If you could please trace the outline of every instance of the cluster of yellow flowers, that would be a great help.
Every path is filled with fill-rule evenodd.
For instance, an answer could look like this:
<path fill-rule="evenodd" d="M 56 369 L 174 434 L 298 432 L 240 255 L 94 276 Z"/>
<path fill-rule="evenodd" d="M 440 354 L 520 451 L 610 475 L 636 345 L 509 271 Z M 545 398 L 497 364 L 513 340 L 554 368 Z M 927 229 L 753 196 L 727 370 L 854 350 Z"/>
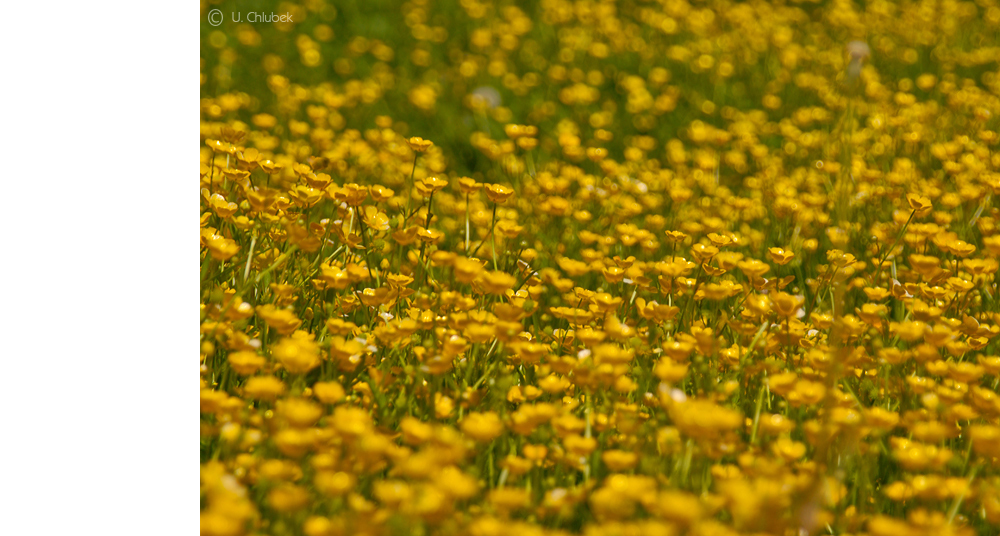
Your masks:
<path fill-rule="evenodd" d="M 973 535 L 1000 531 L 1000 212 L 991 199 L 1000 192 L 1000 5 L 994 0 L 831 3 L 544 0 L 529 10 L 507 2 L 410 0 L 397 15 L 374 15 L 365 5 L 308 0 L 280 5 L 293 22 L 206 27 L 202 45 L 201 155 L 201 532 L 204 536 L 394 534 L 768 534 Z"/>

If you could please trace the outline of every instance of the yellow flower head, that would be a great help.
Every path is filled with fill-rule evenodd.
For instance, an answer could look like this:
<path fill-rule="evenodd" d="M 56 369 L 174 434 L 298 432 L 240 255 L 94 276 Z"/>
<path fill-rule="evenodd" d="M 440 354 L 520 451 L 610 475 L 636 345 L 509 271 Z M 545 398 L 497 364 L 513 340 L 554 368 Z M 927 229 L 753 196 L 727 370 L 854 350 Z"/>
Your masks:
<path fill-rule="evenodd" d="M 457 182 L 462 193 L 466 194 L 470 194 L 482 188 L 484 184 L 476 182 L 474 179 L 467 177 L 460 177 Z"/>
<path fill-rule="evenodd" d="M 391 189 L 380 185 L 372 185 L 368 187 L 370 195 L 376 203 L 386 201 L 392 198 L 395 192 Z"/>
<path fill-rule="evenodd" d="M 504 203 L 514 194 L 514 190 L 508 187 L 498 184 L 485 184 L 485 188 L 487 196 L 492 202 L 500 204 Z"/>
<path fill-rule="evenodd" d="M 420 137 L 412 137 L 407 140 L 407 143 L 412 150 L 420 153 L 425 152 L 434 144 L 429 140 L 425 140 Z"/>
<path fill-rule="evenodd" d="M 499 437 L 503 430 L 503 424 L 498 415 L 494 412 L 471 412 L 466 415 L 461 423 L 461 429 L 464 434 L 480 442 L 487 442 Z"/>
<path fill-rule="evenodd" d="M 388 230 L 390 228 L 388 216 L 384 213 L 379 211 L 375 206 L 364 206 L 364 213 L 362 218 L 366 226 L 375 231 L 379 232 Z"/>
<path fill-rule="evenodd" d="M 768 257 L 774 262 L 779 265 L 786 265 L 795 255 L 794 253 L 779 247 L 772 247 L 768 249 Z"/>
<path fill-rule="evenodd" d="M 691 249 L 691 254 L 700 265 L 706 263 L 710 260 L 719 252 L 719 249 L 715 246 L 698 243 L 693 245 Z"/>
<path fill-rule="evenodd" d="M 483 272 L 478 280 L 484 291 L 488 294 L 501 295 L 507 290 L 511 288 L 516 282 L 515 277 L 504 272 L 498 271 Z"/>
<path fill-rule="evenodd" d="M 418 181 L 415 186 L 418 191 L 422 196 L 427 197 L 431 196 L 435 192 L 439 191 L 448 185 L 448 181 L 435 176 L 431 176 Z"/>
<path fill-rule="evenodd" d="M 287 371 L 296 374 L 304 374 L 320 365 L 320 352 L 318 344 L 306 336 L 294 336 L 282 339 L 272 348 L 272 355 Z"/>
<path fill-rule="evenodd" d="M 925 216 L 932 210 L 932 202 L 926 197 L 911 193 L 910 193 L 905 196 L 910 207 L 915 213 L 917 217 Z"/>

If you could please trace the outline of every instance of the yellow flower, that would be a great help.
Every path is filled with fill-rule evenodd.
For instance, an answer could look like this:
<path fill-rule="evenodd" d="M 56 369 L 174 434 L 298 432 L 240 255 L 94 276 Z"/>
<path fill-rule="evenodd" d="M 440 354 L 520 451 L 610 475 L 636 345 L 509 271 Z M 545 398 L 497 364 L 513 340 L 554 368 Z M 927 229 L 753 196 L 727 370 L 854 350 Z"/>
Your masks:
<path fill-rule="evenodd" d="M 399 245 L 404 246 L 412 244 L 416 239 L 421 228 L 417 226 L 413 226 L 393 232 L 391 236 Z"/>
<path fill-rule="evenodd" d="M 976 246 L 961 240 L 948 241 L 945 247 L 946 251 L 962 258 L 969 256 L 977 250 Z"/>
<path fill-rule="evenodd" d="M 468 177 L 460 177 L 457 182 L 460 188 L 461 192 L 468 195 L 483 188 L 483 184 L 477 182 L 473 179 Z"/>
<path fill-rule="evenodd" d="M 272 348 L 272 356 L 289 372 L 295 374 L 304 374 L 320 365 L 320 350 L 318 344 L 306 336 L 298 336 L 301 332 L 297 332 L 294 336 L 281 339 Z"/>
<path fill-rule="evenodd" d="M 512 287 L 516 282 L 515 277 L 504 272 L 498 271 L 483 272 L 477 280 L 487 294 L 501 295 Z"/>
<path fill-rule="evenodd" d="M 435 400 L 434 404 L 435 410 L 435 417 L 439 419 L 444 419 L 450 417 L 454 409 L 454 400 L 450 397 L 440 393 L 435 393 Z"/>
<path fill-rule="evenodd" d="M 448 466 L 436 474 L 433 478 L 438 489 L 453 499 L 464 500 L 474 497 L 479 491 L 479 484 L 477 480 L 454 466 Z"/>
<path fill-rule="evenodd" d="M 246 532 L 246 526 L 254 507 L 246 500 L 227 504 L 226 511 L 216 511 L 211 507 L 200 514 L 200 536 L 243 536 Z M 247 512 L 232 513 L 227 510 L 239 508 Z"/>
<path fill-rule="evenodd" d="M 265 358 L 252 351 L 237 351 L 229 354 L 228 359 L 230 365 L 237 374 L 244 375 L 250 375 L 256 373 L 260 368 L 264 366 L 266 362 Z"/>
<path fill-rule="evenodd" d="M 635 513 L 636 506 L 635 501 L 625 495 L 620 490 L 604 487 L 592 493 L 589 498 L 590 506 L 598 520 L 620 519 L 632 517 Z"/>
<path fill-rule="evenodd" d="M 667 355 L 676 362 L 685 362 L 693 351 L 695 345 L 688 341 L 674 340 L 676 341 L 669 341 L 663 344 L 662 348 Z"/>
<path fill-rule="evenodd" d="M 601 459 L 610 471 L 622 471 L 634 468 L 638 461 L 638 457 L 636 453 L 629 451 L 613 449 L 602 452 Z"/>
<path fill-rule="evenodd" d="M 625 271 L 621 268 L 617 266 L 610 266 L 605 268 L 602 273 L 605 280 L 609 283 L 614 284 L 623 281 Z"/>
<path fill-rule="evenodd" d="M 635 302 L 638 314 L 648 320 L 652 319 L 661 322 L 665 322 L 674 318 L 680 311 L 679 307 L 656 303 L 656 301 L 647 302 L 642 298 L 637 298 Z"/>
<path fill-rule="evenodd" d="M 349 183 L 342 186 L 331 184 L 328 190 L 336 200 L 341 201 L 352 207 L 360 206 L 369 194 L 369 189 L 354 183 Z"/>
<path fill-rule="evenodd" d="M 518 341 L 511 344 L 511 348 L 516 354 L 522 363 L 537 364 L 549 351 L 549 346 L 535 342 L 522 341 Z"/>
<path fill-rule="evenodd" d="M 448 183 L 446 180 L 439 178 L 435 176 L 431 176 L 417 181 L 415 186 L 420 195 L 427 197 L 431 196 L 434 193 L 446 187 Z"/>
<path fill-rule="evenodd" d="M 306 536 L 326 536 L 335 532 L 335 523 L 328 518 L 320 516 L 309 516 L 303 524 L 302 531 Z"/>
<path fill-rule="evenodd" d="M 426 229 L 418 226 L 417 233 L 417 238 L 426 243 L 435 244 L 440 242 L 444 237 L 444 232 L 434 229 Z"/>
<path fill-rule="evenodd" d="M 968 430 L 972 448 L 977 453 L 985 457 L 997 458 L 1000 457 L 1000 427 L 990 424 L 978 424 L 970 426 Z"/>
<path fill-rule="evenodd" d="M 493 507 L 501 512 L 506 513 L 524 508 L 529 505 L 530 498 L 527 491 L 521 488 L 501 487 L 497 487 L 489 492 L 487 499 Z"/>
<path fill-rule="evenodd" d="M 654 369 L 654 374 L 662 381 L 670 383 L 677 383 L 687 375 L 689 365 L 678 363 L 671 359 L 665 357 L 660 359 Z"/>
<path fill-rule="evenodd" d="M 411 416 L 406 416 L 400 422 L 400 430 L 403 435 L 403 441 L 408 444 L 416 446 L 425 443 L 432 437 L 433 429 L 430 424 L 425 423 Z"/>
<path fill-rule="evenodd" d="M 225 219 L 230 217 L 238 210 L 239 206 L 235 203 L 227 201 L 222 195 L 215 193 L 209 199 L 209 204 L 215 213 L 221 218 Z"/>
<path fill-rule="evenodd" d="M 796 255 L 792 252 L 778 247 L 772 247 L 768 249 L 768 255 L 772 261 L 779 265 L 786 265 Z"/>
<path fill-rule="evenodd" d="M 323 408 L 314 402 L 310 400 L 302 398 L 290 398 L 277 401 L 277 407 L 278 413 L 284 417 L 291 425 L 297 428 L 306 428 L 313 425 L 323 416 L 324 412 Z"/>
<path fill-rule="evenodd" d="M 704 515 L 704 508 L 698 498 L 692 494 L 681 491 L 663 491 L 657 495 L 656 501 L 650 504 L 653 513 L 665 519 L 687 526 L 695 522 Z"/>
<path fill-rule="evenodd" d="M 256 313 L 263 319 L 267 325 L 281 335 L 290 335 L 302 324 L 302 320 L 298 319 L 294 312 L 289 309 L 278 309 L 272 305 L 268 305 L 257 306 Z"/>
<path fill-rule="evenodd" d="M 673 243 L 679 243 L 684 241 L 689 236 L 681 231 L 671 230 L 666 230 L 664 232 L 668 240 Z"/>
<path fill-rule="evenodd" d="M 552 394 L 557 394 L 563 392 L 571 385 L 567 378 L 553 374 L 545 377 L 538 381 L 538 387 L 547 393 Z"/>
<path fill-rule="evenodd" d="M 760 277 L 770 270 L 770 266 L 756 259 L 747 259 L 749 260 L 738 261 L 737 266 L 747 277 L 752 279 Z"/>
<path fill-rule="evenodd" d="M 503 424 L 497 414 L 493 411 L 484 413 L 476 412 L 467 413 L 461 422 L 461 429 L 464 434 L 480 442 L 488 442 L 500 436 L 503 431 Z"/>
<path fill-rule="evenodd" d="M 772 298 L 773 309 L 779 316 L 787 318 L 796 316 L 801 307 L 804 302 L 803 298 L 782 292 L 777 292 Z"/>
<path fill-rule="evenodd" d="M 269 505 L 277 511 L 283 513 L 289 513 L 303 509 L 307 506 L 309 499 L 308 491 L 304 487 L 286 483 L 280 484 L 268 493 L 267 498 Z"/>
<path fill-rule="evenodd" d="M 391 273 L 386 275 L 386 280 L 392 287 L 397 288 L 401 288 L 405 287 L 409 285 L 414 281 L 413 277 L 403 274 L 395 274 Z"/>
<path fill-rule="evenodd" d="M 413 495 L 413 491 L 406 482 L 398 480 L 378 480 L 373 483 L 373 496 L 384 505 L 393 509 L 398 508 L 401 503 L 410 500 Z"/>
<path fill-rule="evenodd" d="M 715 246 L 698 243 L 693 245 L 691 249 L 691 254 L 700 265 L 706 263 L 713 258 L 720 250 Z"/>
<path fill-rule="evenodd" d="M 333 427 L 341 434 L 349 438 L 356 438 L 370 432 L 373 428 L 371 416 L 368 412 L 361 408 L 342 405 L 336 408 L 332 415 L 332 419 Z"/>
<path fill-rule="evenodd" d="M 354 370 L 361 362 L 366 351 L 365 345 L 361 343 L 358 339 L 346 339 L 342 336 L 335 336 L 330 339 L 330 347 L 329 354 L 332 361 L 338 364 L 342 370 Z"/>
<path fill-rule="evenodd" d="M 437 91 L 432 87 L 426 84 L 422 84 L 415 87 L 409 91 L 408 96 L 411 103 L 418 108 L 426 112 L 431 112 L 435 107 L 437 96 Z"/>
<path fill-rule="evenodd" d="M 259 160 L 258 163 L 262 170 L 269 174 L 273 174 L 278 173 L 284 170 L 285 166 L 276 163 L 269 159 L 265 159 L 263 160 Z"/>
<path fill-rule="evenodd" d="M 244 395 L 252 399 L 263 400 L 274 400 L 285 392 L 286 388 L 284 382 L 273 376 L 259 376 L 248 379 L 243 388 Z"/>
<path fill-rule="evenodd" d="M 556 262 L 561 269 L 570 277 L 578 277 L 585 274 L 590 271 L 590 265 L 584 262 L 566 257 L 557 257 Z"/>
<path fill-rule="evenodd" d="M 879 287 L 871 288 L 873 287 L 867 287 L 863 289 L 863 290 L 869 300 L 876 301 L 880 301 L 888 297 L 890 293 L 887 289 Z"/>
<path fill-rule="evenodd" d="M 504 126 L 504 133 L 510 138 L 518 138 L 526 136 L 533 136 L 532 132 L 537 133 L 537 127 L 528 127 L 524 125 L 512 124 L 508 124 Z M 534 130 L 529 132 L 529 128 Z"/>
<path fill-rule="evenodd" d="M 873 536 L 915 536 L 919 534 L 923 534 L 923 532 L 911 527 L 909 524 L 902 520 L 883 515 L 877 515 L 868 520 L 867 527 L 868 532 Z"/>
<path fill-rule="evenodd" d="M 694 399 L 672 404 L 667 409 L 675 425 L 682 433 L 697 439 L 712 439 L 727 431 L 734 430 L 740 426 L 743 420 L 742 415 L 737 411 L 720 406 L 710 401 Z"/>
<path fill-rule="evenodd" d="M 219 236 L 215 236 L 207 240 L 207 247 L 212 258 L 219 261 L 225 261 L 231 258 L 240 250 L 240 246 L 233 240 Z"/>
<path fill-rule="evenodd" d="M 490 201 L 499 204 L 506 202 L 514 194 L 514 190 L 505 186 L 498 184 L 485 184 L 485 188 L 486 194 Z"/>
<path fill-rule="evenodd" d="M 332 381 L 326 382 L 318 382 L 313 385 L 313 395 L 324 404 L 334 404 L 344 399 L 346 395 L 344 388 L 339 382 Z"/>
<path fill-rule="evenodd" d="M 390 228 L 388 216 L 384 213 L 379 211 L 375 206 L 364 206 L 364 213 L 362 218 L 366 226 L 374 230 L 379 232 L 388 230 Z"/>
<path fill-rule="evenodd" d="M 882 317 L 888 313 L 888 308 L 883 304 L 879 304 L 865 303 L 860 309 L 855 307 L 855 311 L 862 320 L 873 327 L 880 328 L 882 324 Z"/>
<path fill-rule="evenodd" d="M 420 137 L 412 137 L 407 139 L 407 143 L 412 150 L 420 153 L 425 152 L 434 144 L 429 140 L 425 140 Z"/>
<path fill-rule="evenodd" d="M 790 462 L 800 459 L 806 454 L 806 445 L 800 442 L 785 438 L 776 440 L 772 445 L 772 451 L 778 456 Z"/>
<path fill-rule="evenodd" d="M 497 223 L 496 228 L 498 233 L 506 238 L 511 239 L 516 238 L 524 229 L 524 227 L 519 225 L 512 221 L 508 220 L 504 220 Z"/>
<path fill-rule="evenodd" d="M 598 445 L 597 440 L 592 437 L 589 438 L 578 435 L 567 435 L 562 439 L 565 449 L 574 456 L 579 457 L 587 456 L 596 450 Z"/>
<path fill-rule="evenodd" d="M 540 461 L 545 459 L 548 453 L 548 448 L 543 445 L 538 445 L 528 444 L 523 447 L 523 454 L 526 459 L 534 461 Z"/>
<path fill-rule="evenodd" d="M 392 198 L 395 192 L 393 190 L 380 185 L 370 185 L 368 188 L 369 194 L 376 203 L 386 201 Z"/>
<path fill-rule="evenodd" d="M 212 151 L 233 154 L 235 154 L 236 148 L 232 144 L 228 143 L 218 140 L 210 139 L 205 140 L 206 145 L 212 149 Z"/>
<path fill-rule="evenodd" d="M 926 197 L 910 193 L 905 196 L 910 207 L 915 213 L 916 217 L 920 217 L 926 215 L 932 210 L 932 202 Z"/>
<path fill-rule="evenodd" d="M 480 261 L 463 257 L 456 258 L 452 266 L 455 277 L 458 282 L 467 284 L 471 283 L 479 277 L 484 271 L 484 265 Z"/>

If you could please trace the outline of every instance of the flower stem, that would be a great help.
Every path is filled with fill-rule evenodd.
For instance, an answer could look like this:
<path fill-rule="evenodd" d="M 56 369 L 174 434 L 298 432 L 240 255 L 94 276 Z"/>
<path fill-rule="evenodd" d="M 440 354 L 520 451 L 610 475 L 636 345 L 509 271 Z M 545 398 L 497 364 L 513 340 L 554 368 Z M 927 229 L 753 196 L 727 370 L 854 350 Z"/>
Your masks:
<path fill-rule="evenodd" d="M 887 257 L 895 248 L 899 241 L 903 236 L 909 224 L 912 220 L 917 210 L 913 210 L 905 223 L 897 234 L 892 244 L 884 253 L 879 260 L 875 277 L 873 284 L 877 285 L 882 270 L 882 266 Z"/>

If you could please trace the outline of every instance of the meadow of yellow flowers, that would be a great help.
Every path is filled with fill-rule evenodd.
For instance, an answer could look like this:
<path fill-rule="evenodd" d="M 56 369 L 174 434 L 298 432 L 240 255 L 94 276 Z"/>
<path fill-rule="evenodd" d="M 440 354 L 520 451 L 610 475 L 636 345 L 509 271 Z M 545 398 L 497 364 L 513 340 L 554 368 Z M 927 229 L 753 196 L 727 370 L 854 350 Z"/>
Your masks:
<path fill-rule="evenodd" d="M 285 18 L 232 20 L 245 5 L 203 0 L 202 17 L 219 8 L 225 20 L 201 26 L 200 134 L 201 258 L 200 525 L 203 536 L 464 535 L 967 535 L 1000 533 L 1000 207 L 991 197 L 1000 193 L 1000 1 L 871 1 L 455 0 L 273 2 L 263 12 Z"/>

